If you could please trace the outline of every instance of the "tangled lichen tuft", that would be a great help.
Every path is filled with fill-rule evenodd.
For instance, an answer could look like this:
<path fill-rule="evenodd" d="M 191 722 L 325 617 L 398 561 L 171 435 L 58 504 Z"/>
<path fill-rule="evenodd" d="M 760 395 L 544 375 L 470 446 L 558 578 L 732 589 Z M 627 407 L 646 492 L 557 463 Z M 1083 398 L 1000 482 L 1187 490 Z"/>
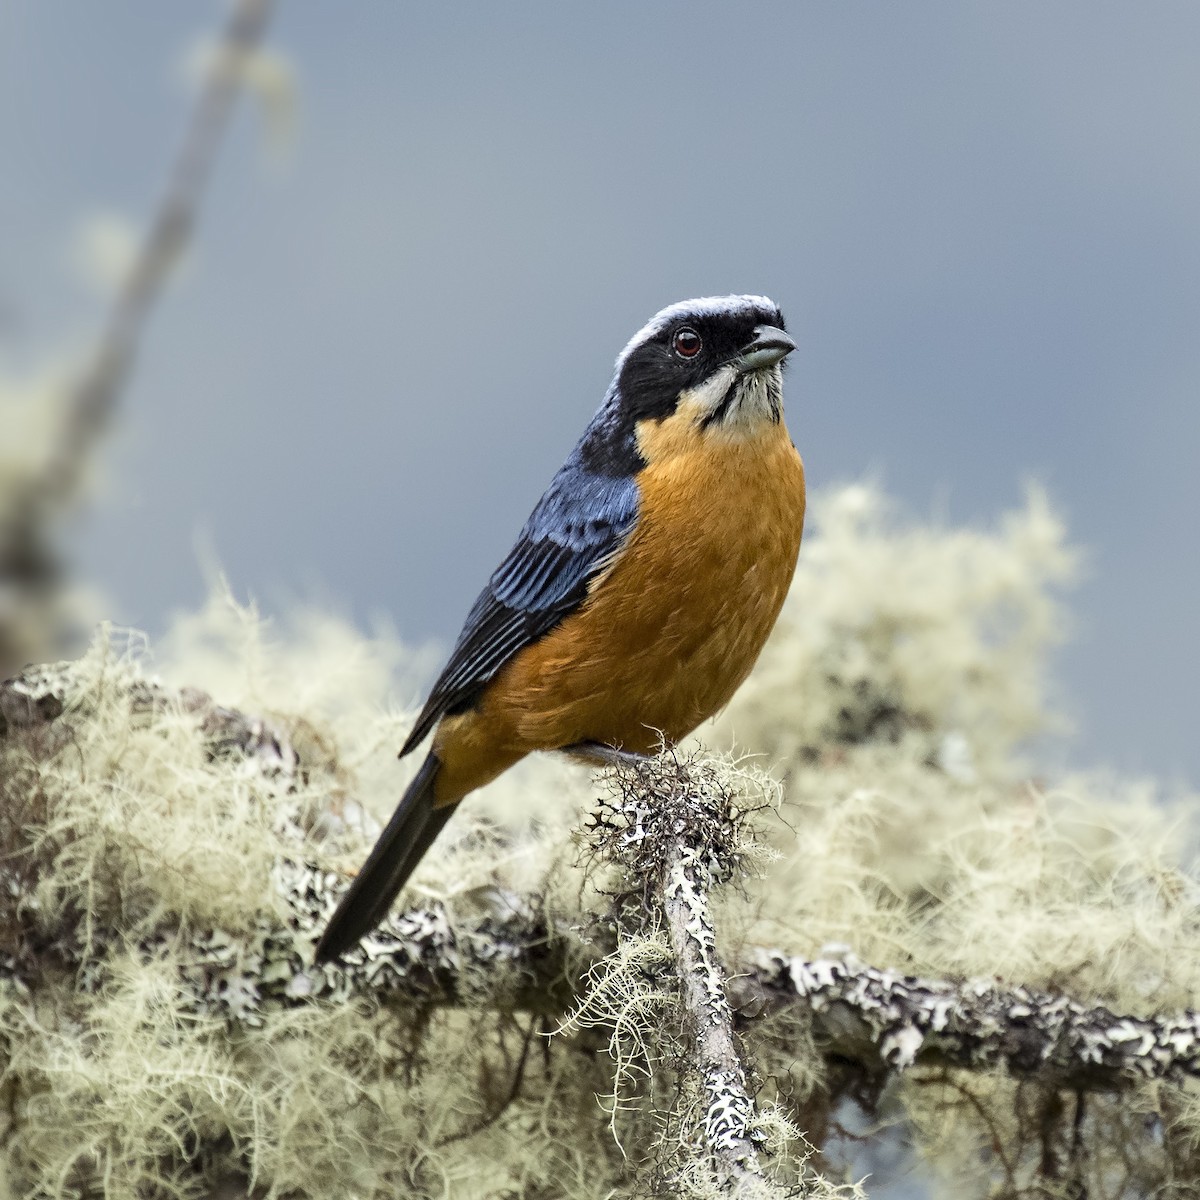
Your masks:
<path fill-rule="evenodd" d="M 757 847 L 746 835 L 746 823 L 753 814 L 777 802 L 778 785 L 765 773 L 725 760 L 665 747 L 657 756 L 617 764 L 604 776 L 600 796 L 587 819 L 588 843 L 624 870 L 625 877 L 641 886 L 666 862 L 668 849 L 681 843 L 701 857 L 710 879 L 718 885 L 735 877 L 756 855 Z"/>

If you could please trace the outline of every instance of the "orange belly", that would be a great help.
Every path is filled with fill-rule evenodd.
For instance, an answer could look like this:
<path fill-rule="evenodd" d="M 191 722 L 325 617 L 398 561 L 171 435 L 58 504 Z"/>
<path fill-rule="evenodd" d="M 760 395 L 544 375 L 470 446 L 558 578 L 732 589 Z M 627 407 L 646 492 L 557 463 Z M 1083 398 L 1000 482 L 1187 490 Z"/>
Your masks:
<path fill-rule="evenodd" d="M 542 639 L 521 651 L 489 685 L 476 709 L 441 721 L 434 746 L 443 767 L 437 790 L 438 803 L 451 803 L 490 780 L 527 753 L 593 740 L 638 752 L 652 752 L 661 738 L 676 742 L 725 705 L 751 669 L 775 621 L 791 582 L 799 547 L 805 506 L 804 472 L 800 459 L 781 422 L 750 441 L 697 440 L 696 449 L 653 462 L 639 476 L 641 499 L 637 526 L 615 565 L 595 582 L 585 603 Z"/>

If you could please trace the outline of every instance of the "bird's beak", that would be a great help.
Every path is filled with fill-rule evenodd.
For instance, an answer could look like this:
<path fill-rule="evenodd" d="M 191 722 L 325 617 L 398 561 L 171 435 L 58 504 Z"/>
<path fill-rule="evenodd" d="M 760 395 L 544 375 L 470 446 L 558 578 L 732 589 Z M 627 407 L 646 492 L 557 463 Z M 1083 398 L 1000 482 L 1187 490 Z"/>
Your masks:
<path fill-rule="evenodd" d="M 796 344 L 782 329 L 768 325 L 760 325 L 754 329 L 754 338 L 730 364 L 739 372 L 744 373 L 776 365 L 788 354 L 796 349 Z"/>

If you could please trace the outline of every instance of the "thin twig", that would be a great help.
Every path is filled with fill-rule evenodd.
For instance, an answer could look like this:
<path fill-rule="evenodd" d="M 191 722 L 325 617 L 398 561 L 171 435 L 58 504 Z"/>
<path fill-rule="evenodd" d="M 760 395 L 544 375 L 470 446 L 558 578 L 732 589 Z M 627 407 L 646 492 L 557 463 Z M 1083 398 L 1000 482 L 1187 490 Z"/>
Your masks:
<path fill-rule="evenodd" d="M 235 0 L 212 63 L 198 95 L 160 201 L 132 265 L 114 297 L 92 351 L 70 393 L 58 438 L 43 467 L 0 516 L 0 583 L 41 599 L 54 587 L 61 574 L 60 559 L 49 543 L 52 524 L 75 500 L 88 458 L 110 423 L 120 394 L 127 382 L 151 312 L 196 223 L 199 205 L 243 80 L 245 63 L 261 41 L 274 0 Z M 5 648 L 6 632 L 0 628 L 0 661 L 24 648 Z"/>
<path fill-rule="evenodd" d="M 35 505 L 68 499 L 75 489 L 85 456 L 110 420 L 119 393 L 128 378 L 149 315 L 191 235 L 201 199 L 241 87 L 245 63 L 258 46 L 272 10 L 273 0 L 236 0 L 219 42 L 217 52 L 195 103 L 160 204 L 126 278 L 116 294 L 92 356 L 78 384 L 60 442 L 45 471 Z"/>

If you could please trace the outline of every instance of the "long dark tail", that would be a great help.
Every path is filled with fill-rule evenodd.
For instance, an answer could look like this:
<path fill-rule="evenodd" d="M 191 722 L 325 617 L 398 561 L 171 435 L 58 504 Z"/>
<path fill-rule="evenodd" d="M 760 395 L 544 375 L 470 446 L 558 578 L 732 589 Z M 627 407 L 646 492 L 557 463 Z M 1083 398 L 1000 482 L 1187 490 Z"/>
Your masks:
<path fill-rule="evenodd" d="M 389 822 L 331 918 L 316 948 L 315 957 L 317 963 L 327 962 L 351 948 L 381 921 L 395 897 L 439 833 L 456 806 L 433 807 L 433 786 L 441 764 L 431 751 L 400 801 Z"/>

